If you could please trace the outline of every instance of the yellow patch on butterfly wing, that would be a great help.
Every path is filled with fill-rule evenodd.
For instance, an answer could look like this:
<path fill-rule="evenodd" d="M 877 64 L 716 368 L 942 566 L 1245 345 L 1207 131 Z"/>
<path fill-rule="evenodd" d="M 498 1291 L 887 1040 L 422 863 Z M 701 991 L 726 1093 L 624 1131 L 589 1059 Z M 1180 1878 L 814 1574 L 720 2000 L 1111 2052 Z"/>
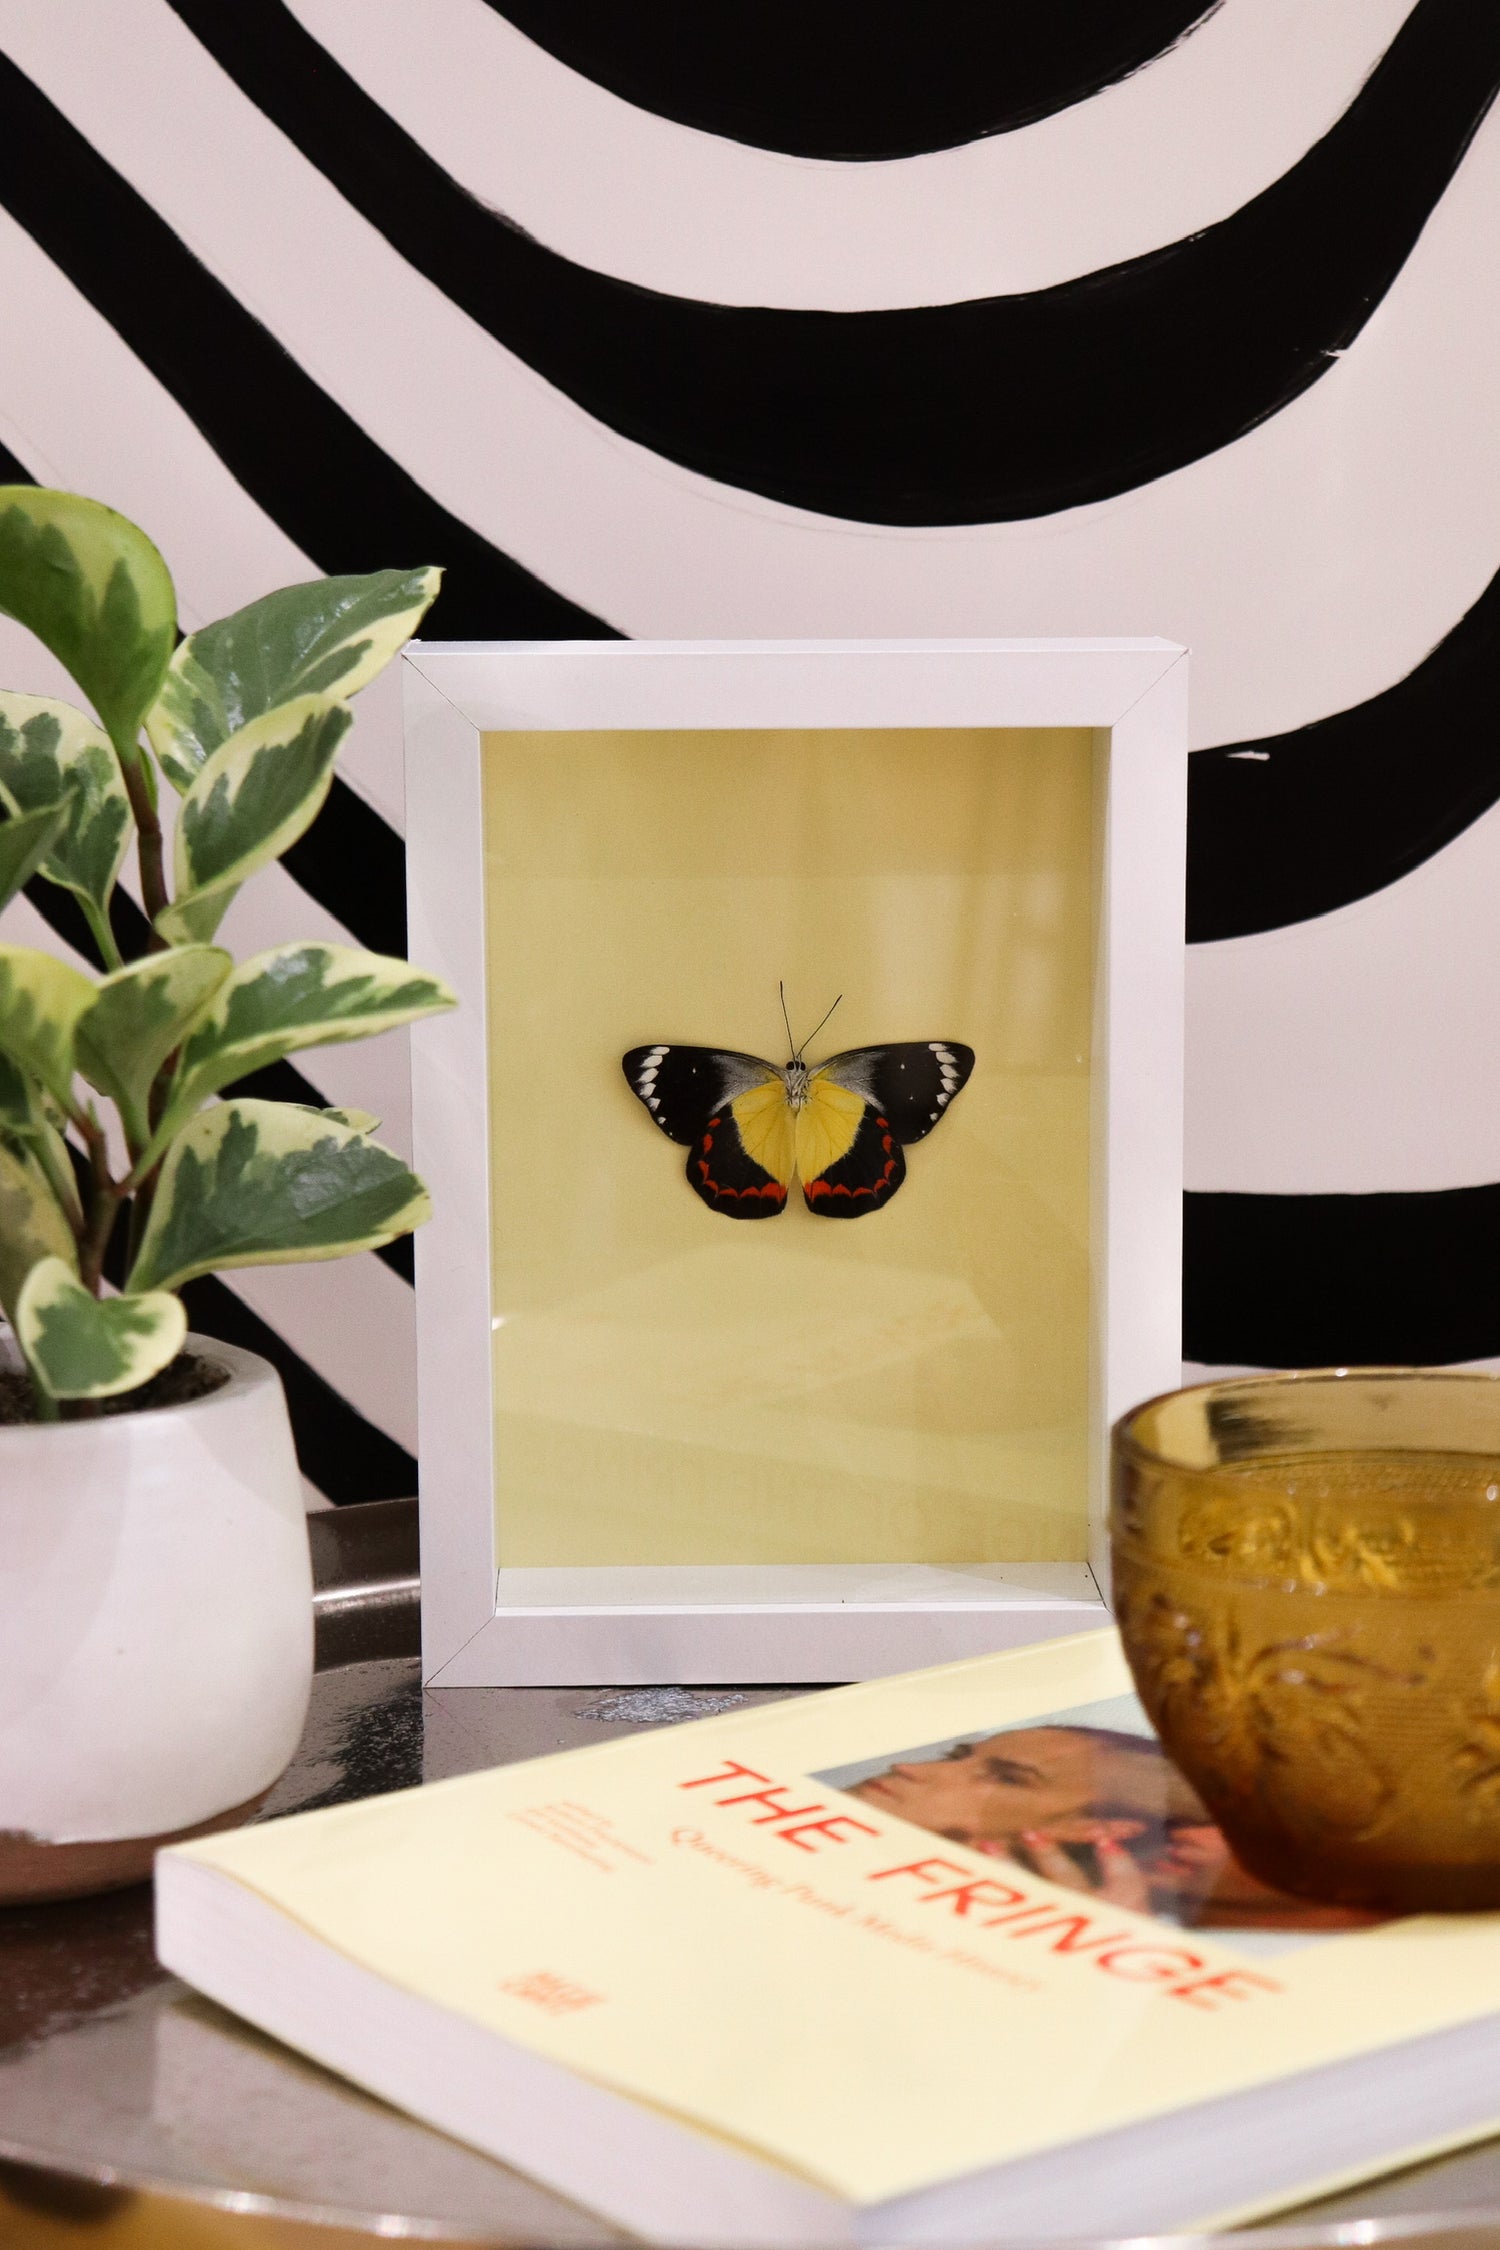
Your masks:
<path fill-rule="evenodd" d="M 784 1187 L 791 1186 L 796 1149 L 792 1111 L 788 1103 L 784 1083 L 779 1077 L 773 1077 L 737 1096 L 729 1106 L 747 1155 Z"/>
<path fill-rule="evenodd" d="M 847 1154 L 852 1146 L 868 1105 L 864 1097 L 814 1072 L 809 1084 L 807 1103 L 795 1116 L 795 1148 L 797 1172 L 804 1184 L 818 1178 Z"/>

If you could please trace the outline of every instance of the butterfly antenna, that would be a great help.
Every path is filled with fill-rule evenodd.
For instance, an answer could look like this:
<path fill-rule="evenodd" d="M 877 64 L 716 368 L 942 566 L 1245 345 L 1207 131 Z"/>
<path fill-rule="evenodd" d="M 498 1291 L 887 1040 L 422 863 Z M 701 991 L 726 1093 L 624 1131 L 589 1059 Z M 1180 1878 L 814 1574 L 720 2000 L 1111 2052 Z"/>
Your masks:
<path fill-rule="evenodd" d="M 837 1007 L 841 1003 L 842 995 L 838 995 L 835 1000 L 814 1029 L 794 1051 L 794 1059 L 800 1060 L 806 1048 L 818 1034 L 830 1019 Z"/>
<path fill-rule="evenodd" d="M 784 981 L 779 980 L 778 990 L 786 1033 L 789 1053 L 796 1059 L 796 1051 L 785 1000 Z"/>

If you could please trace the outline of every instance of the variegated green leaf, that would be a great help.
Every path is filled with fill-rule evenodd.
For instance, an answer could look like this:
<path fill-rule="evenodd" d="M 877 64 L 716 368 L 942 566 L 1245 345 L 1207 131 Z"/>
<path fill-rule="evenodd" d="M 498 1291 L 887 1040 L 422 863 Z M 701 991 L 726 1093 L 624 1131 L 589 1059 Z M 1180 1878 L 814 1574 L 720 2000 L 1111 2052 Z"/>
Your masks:
<path fill-rule="evenodd" d="M 75 1044 L 77 1023 L 94 999 L 95 987 L 81 972 L 48 954 L 28 948 L 0 944 L 0 1049 L 62 1102 L 68 1103 L 76 1062 Z"/>
<path fill-rule="evenodd" d="M 221 1088 L 300 1049 L 370 1036 L 455 1005 L 453 996 L 439 980 L 411 967 L 406 961 L 341 946 L 317 943 L 281 946 L 248 959 L 235 970 L 187 1041 L 171 1112 L 176 1122 Z"/>
<path fill-rule="evenodd" d="M 166 564 L 144 531 L 101 503 L 69 493 L 28 486 L 0 486 L 0 608 L 30 628 L 66 667 L 92 703 L 122 758 L 145 762 L 136 743 L 141 722 L 157 697 L 176 639 L 175 593 Z"/>
<path fill-rule="evenodd" d="M 118 1102 L 132 1151 L 138 1154 L 149 1136 L 148 1097 L 157 1074 L 206 1005 L 224 984 L 233 966 L 232 955 L 214 946 L 187 946 L 152 955 L 100 980 L 93 1003 L 78 1023 L 76 1065 L 89 1082 Z"/>
<path fill-rule="evenodd" d="M 323 1259 L 378 1246 L 422 1224 L 431 1212 L 426 1190 L 398 1157 L 365 1135 L 294 1105 L 238 1099 L 203 1111 L 184 1126 L 167 1151 L 148 1224 L 129 1280 L 132 1290 L 177 1287 L 197 1274 L 239 1266 Z"/>
<path fill-rule="evenodd" d="M 366 1137 L 378 1129 L 382 1121 L 372 1113 L 360 1109 L 321 1104 L 288 1104 L 303 1114 L 316 1119 L 328 1119 Z"/>
<path fill-rule="evenodd" d="M 77 893 L 104 915 L 131 835 L 130 807 L 118 760 L 108 735 L 81 711 L 64 702 L 12 693 L 0 694 L 0 798 L 13 815 L 66 802 L 68 819 L 39 870 L 50 880 Z"/>
<path fill-rule="evenodd" d="M 330 1120 L 366 1137 L 378 1130 L 382 1120 L 372 1113 L 360 1109 L 326 1105 L 296 1104 L 290 1105 L 309 1117 Z"/>
<path fill-rule="evenodd" d="M 61 1260 L 69 1272 L 77 1272 L 77 1253 L 73 1233 L 33 1152 L 0 1142 L 0 1308 L 14 1323 L 18 1298 L 28 1274 L 43 1259 Z"/>
<path fill-rule="evenodd" d="M 16 1335 L 36 1381 L 54 1399 L 104 1398 L 135 1389 L 172 1363 L 186 1336 L 186 1315 L 178 1298 L 165 1293 L 129 1294 L 96 1300 L 59 1257 L 50 1257 L 33 1266 L 20 1293 L 15 1318 Z"/>
<path fill-rule="evenodd" d="M 68 820 L 69 805 L 53 803 L 24 814 L 13 814 L 0 825 L 0 909 L 7 905 L 37 870 Z"/>
<path fill-rule="evenodd" d="M 180 792 L 189 789 L 204 763 L 231 735 L 268 711 L 309 693 L 348 699 L 376 675 L 416 629 L 438 589 L 442 571 L 432 568 L 330 578 L 283 588 L 192 634 L 177 649 L 146 728 L 162 768 Z"/>
<path fill-rule="evenodd" d="M 174 943 L 211 939 L 240 884 L 281 853 L 309 827 L 327 795 L 337 751 L 352 721 L 346 705 L 306 695 L 272 711 L 243 728 L 210 757 L 182 801 L 175 836 L 176 900 L 156 918 L 161 933 Z"/>
<path fill-rule="evenodd" d="M 313 1113 L 323 1116 L 363 1136 L 368 1136 L 379 1129 L 380 1118 L 364 1110 L 327 1106 Z"/>

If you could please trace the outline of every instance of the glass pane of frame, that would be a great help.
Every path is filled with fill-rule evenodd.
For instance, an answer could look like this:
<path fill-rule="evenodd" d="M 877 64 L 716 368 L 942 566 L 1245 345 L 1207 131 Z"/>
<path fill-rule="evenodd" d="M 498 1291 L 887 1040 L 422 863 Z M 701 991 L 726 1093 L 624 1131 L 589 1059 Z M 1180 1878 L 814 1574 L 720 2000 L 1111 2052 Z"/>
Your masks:
<path fill-rule="evenodd" d="M 497 1549 L 501 1567 L 710 1563 L 1069 1561 L 1087 1554 L 1091 1128 L 1102 740 L 1086 729 L 827 729 L 496 733 L 483 736 L 492 1165 Z M 799 1129 L 776 1071 L 800 1041 L 811 1065 L 850 1048 L 972 1047 L 973 1076 L 902 1154 L 904 1182 L 855 1218 L 829 1219 L 792 1179 L 782 1207 L 750 1224 L 700 1200 L 687 1175 L 702 1150 L 670 1139 L 621 1071 L 626 1052 L 655 1045 L 741 1051 L 764 1060 L 765 1131 Z M 803 1134 L 804 1170 L 828 1149 Z"/>

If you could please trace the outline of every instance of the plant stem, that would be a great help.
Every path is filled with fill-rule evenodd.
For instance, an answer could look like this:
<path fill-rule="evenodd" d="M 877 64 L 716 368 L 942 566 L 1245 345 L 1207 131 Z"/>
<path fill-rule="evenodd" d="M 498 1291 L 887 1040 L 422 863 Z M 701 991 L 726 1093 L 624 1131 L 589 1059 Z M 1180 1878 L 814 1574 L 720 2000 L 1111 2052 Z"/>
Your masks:
<path fill-rule="evenodd" d="M 107 1142 L 103 1130 L 88 1112 L 77 1111 L 73 1120 L 86 1145 L 90 1171 L 84 1228 L 79 1239 L 80 1281 L 96 1297 L 100 1294 L 103 1262 L 123 1194 L 122 1185 L 115 1182 L 109 1172 Z"/>
<path fill-rule="evenodd" d="M 161 1169 L 159 1161 L 142 1180 L 132 1196 L 128 1229 L 127 1258 L 127 1274 L 134 1263 L 150 1217 Z"/>
<path fill-rule="evenodd" d="M 66 1167 L 58 1161 L 58 1145 L 46 1131 L 37 1135 L 33 1144 L 37 1158 L 58 1203 L 76 1238 L 81 1241 L 83 1222 L 76 1181 L 70 1167 Z"/>
<path fill-rule="evenodd" d="M 88 1227 L 80 1247 L 80 1279 L 84 1287 L 97 1298 L 101 1293 L 103 1261 L 118 1209 L 118 1201 L 103 1193 L 96 1196 Z"/>
<path fill-rule="evenodd" d="M 132 1197 L 127 1254 L 128 1265 L 133 1263 L 150 1216 L 166 1151 L 164 1144 L 147 1165 L 144 1159 L 151 1158 L 158 1128 L 167 1112 L 176 1080 L 181 1048 L 169 1055 L 159 1070 L 148 1095 L 149 1138 L 140 1150 L 132 1149 L 133 1167 L 120 1186 L 120 1194 Z"/>
<path fill-rule="evenodd" d="M 107 972 L 116 971 L 125 965 L 106 914 L 102 913 L 94 901 L 80 895 L 79 902 L 102 959 Z"/>
<path fill-rule="evenodd" d="M 130 757 L 122 757 L 121 764 L 137 833 L 137 847 L 143 907 L 153 927 L 147 951 L 165 951 L 169 942 L 154 929 L 157 915 L 170 903 L 165 880 L 163 833 L 150 777 L 143 765 L 143 755 L 137 746 Z"/>

